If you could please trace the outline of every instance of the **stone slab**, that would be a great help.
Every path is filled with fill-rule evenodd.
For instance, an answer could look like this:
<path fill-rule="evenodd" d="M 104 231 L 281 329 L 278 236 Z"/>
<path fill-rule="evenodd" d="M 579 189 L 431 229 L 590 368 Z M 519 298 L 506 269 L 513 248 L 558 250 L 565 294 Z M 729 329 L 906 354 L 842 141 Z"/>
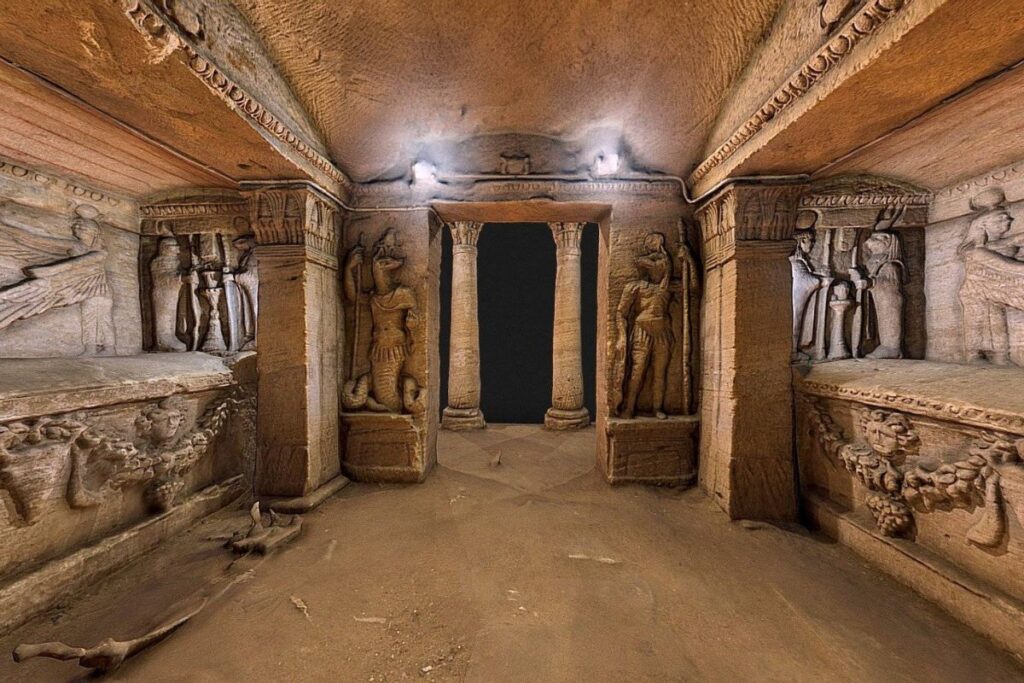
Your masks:
<path fill-rule="evenodd" d="M 429 469 L 425 456 L 425 434 L 416 424 L 416 419 L 410 415 L 364 412 L 360 413 L 342 413 L 342 438 L 345 445 L 342 460 L 342 468 L 347 475 L 356 481 L 369 482 L 390 482 L 401 483 L 422 481 Z"/>
<path fill-rule="evenodd" d="M 268 498 L 261 500 L 261 504 L 277 513 L 288 514 L 303 514 L 317 507 L 351 482 L 348 478 L 340 474 L 324 484 L 311 493 L 304 496 L 291 498 Z"/>
<path fill-rule="evenodd" d="M 224 359 L 199 352 L 174 354 L 145 354 L 121 357 L 97 357 L 70 359 L 0 359 L 0 422 L 107 405 L 163 398 L 172 394 L 197 392 L 233 384 L 233 372 Z"/>
<path fill-rule="evenodd" d="M 662 420 L 653 418 L 619 419 L 609 419 L 607 423 L 607 443 L 608 463 L 604 474 L 609 483 L 638 483 L 673 486 L 685 486 L 693 483 L 697 476 L 697 461 L 695 437 L 701 420 L 696 416 L 673 416 Z"/>
<path fill-rule="evenodd" d="M 1024 371 L 1018 368 L 981 365 L 963 365 L 925 361 L 899 360 L 864 360 L 858 359 L 819 364 L 811 367 L 794 369 L 797 390 L 810 395 L 854 401 L 937 419 L 953 421 L 977 427 L 1024 435 Z"/>

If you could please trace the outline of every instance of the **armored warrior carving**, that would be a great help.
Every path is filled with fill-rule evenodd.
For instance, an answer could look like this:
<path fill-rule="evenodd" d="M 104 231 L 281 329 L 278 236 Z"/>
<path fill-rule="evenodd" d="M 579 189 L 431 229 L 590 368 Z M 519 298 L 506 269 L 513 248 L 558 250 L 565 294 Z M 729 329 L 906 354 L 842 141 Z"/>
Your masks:
<path fill-rule="evenodd" d="M 105 265 L 107 256 L 100 232 L 96 209 L 88 205 L 78 206 L 71 226 L 74 239 L 52 237 L 36 231 L 29 214 L 13 204 L 1 204 L 0 221 L 4 228 L 0 233 L 0 256 L 32 264 L 21 269 L 26 278 L 0 289 L 0 331 L 17 321 L 40 315 L 54 309 L 76 304 L 81 305 L 81 329 L 84 352 L 88 354 L 109 354 L 114 352 L 115 337 L 112 316 L 112 295 L 106 278 Z"/>
<path fill-rule="evenodd" d="M 388 229 L 375 245 L 371 265 L 373 287 L 368 291 L 362 290 L 362 269 L 364 258 L 364 247 L 359 243 L 349 251 L 344 267 L 344 287 L 346 298 L 356 303 L 356 321 L 353 346 L 357 348 L 359 341 L 359 315 L 363 300 L 368 302 L 371 314 L 370 373 L 355 377 L 347 383 L 343 392 L 343 403 L 348 410 L 368 409 L 372 411 L 398 413 L 404 411 L 418 413 L 423 411 L 423 392 L 413 378 L 403 374 L 405 362 L 411 351 L 412 339 L 410 334 L 419 324 L 414 290 L 397 281 L 396 273 L 406 262 L 400 254 L 393 229 Z"/>
<path fill-rule="evenodd" d="M 168 237 L 160 240 L 157 254 L 150 263 L 151 288 L 153 309 L 153 318 L 156 344 L 159 351 L 184 351 L 188 348 L 177 336 L 179 325 L 179 303 L 182 285 L 182 272 L 180 258 L 180 248 L 176 239 Z"/>
<path fill-rule="evenodd" d="M 650 233 L 644 241 L 645 252 L 635 259 L 641 278 L 628 282 L 623 291 L 616 312 L 617 345 L 616 352 L 616 388 L 625 395 L 616 404 L 617 415 L 629 419 L 635 415 L 637 402 L 646 378 L 650 378 L 652 397 L 652 411 L 659 420 L 666 418 L 664 407 L 667 370 L 674 340 L 669 317 L 671 294 L 672 260 L 665 246 L 665 236 L 660 233 Z"/>
<path fill-rule="evenodd" d="M 1007 364 L 1011 362 L 1009 332 L 1007 314 L 1010 309 L 1024 311 L 1024 233 L 1010 231 L 1013 220 L 1005 206 L 1005 196 L 1001 189 L 993 188 L 978 195 L 972 201 L 972 206 L 978 213 L 971 223 L 958 251 L 963 256 L 965 275 L 959 292 L 964 314 L 964 336 L 967 362 L 981 362 L 987 360 L 996 364 Z"/>

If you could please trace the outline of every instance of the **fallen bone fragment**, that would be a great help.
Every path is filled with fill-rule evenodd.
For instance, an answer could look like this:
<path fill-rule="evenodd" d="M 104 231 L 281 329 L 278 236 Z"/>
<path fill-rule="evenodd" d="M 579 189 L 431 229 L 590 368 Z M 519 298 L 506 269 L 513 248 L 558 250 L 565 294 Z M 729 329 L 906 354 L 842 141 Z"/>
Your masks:
<path fill-rule="evenodd" d="M 264 525 L 259 502 L 255 502 L 250 509 L 251 524 L 247 532 L 236 534 L 224 545 L 239 554 L 255 552 L 264 556 L 278 546 L 290 541 L 300 533 L 302 520 L 300 515 L 280 515 L 271 510 L 269 514 L 270 518 L 270 525 Z"/>
<path fill-rule="evenodd" d="M 59 642 L 17 645 L 13 653 L 14 661 L 20 663 L 36 657 L 46 657 L 61 660 L 77 660 L 80 666 L 102 672 L 109 672 L 120 666 L 124 661 L 150 646 L 164 639 L 200 612 L 207 605 L 207 600 L 203 600 L 200 605 L 185 615 L 162 625 L 140 637 L 126 641 L 119 641 L 108 637 L 92 648 L 75 647 Z"/>

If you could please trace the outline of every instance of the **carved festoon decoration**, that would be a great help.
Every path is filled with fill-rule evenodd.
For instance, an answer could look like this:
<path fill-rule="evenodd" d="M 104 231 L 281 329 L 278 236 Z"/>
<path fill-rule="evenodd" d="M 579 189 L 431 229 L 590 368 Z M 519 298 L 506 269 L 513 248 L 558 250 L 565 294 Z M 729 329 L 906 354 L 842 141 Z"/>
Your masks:
<path fill-rule="evenodd" d="M 964 317 L 964 343 L 967 362 L 989 362 L 1005 365 L 1011 362 L 1009 330 L 1007 316 L 1009 310 L 1024 311 L 1024 231 L 1011 230 L 1013 220 L 1006 208 L 1004 192 L 998 188 L 992 188 L 976 195 L 971 203 L 976 213 L 958 250 L 964 261 L 964 279 L 959 291 Z"/>
<path fill-rule="evenodd" d="M 829 33 L 844 19 L 849 15 L 849 13 L 863 0 L 818 0 L 819 8 L 819 23 L 822 29 Z"/>
<path fill-rule="evenodd" d="M 817 213 L 803 212 L 798 219 L 795 250 L 790 258 L 793 274 L 794 360 L 832 360 L 850 357 L 902 358 L 904 303 L 903 288 L 906 276 L 899 235 L 889 229 L 901 213 L 900 209 L 882 209 L 873 228 L 867 230 L 854 228 L 816 229 Z M 849 308 L 853 309 L 848 334 L 846 320 Z M 868 353 L 862 352 L 870 343 L 873 347 Z"/>
<path fill-rule="evenodd" d="M 903 535 L 912 529 L 914 511 L 929 512 L 940 510 L 982 508 L 980 519 L 967 532 L 967 540 L 977 546 L 992 547 L 1001 545 L 1006 533 L 1006 515 L 999 468 L 1006 465 L 1020 466 L 1021 442 L 999 433 L 985 432 L 973 440 L 967 452 L 958 460 L 936 464 L 928 459 L 919 457 L 920 440 L 908 417 L 901 413 L 865 408 L 859 415 L 858 424 L 863 441 L 848 441 L 820 401 L 808 399 L 808 412 L 815 435 L 828 456 L 851 474 L 870 491 L 866 504 L 881 531 L 890 536 Z"/>
<path fill-rule="evenodd" d="M 406 361 L 412 350 L 412 332 L 417 328 L 419 320 L 415 294 L 412 288 L 401 284 L 396 274 L 406 262 L 396 241 L 395 229 L 389 228 L 374 246 L 370 266 L 372 285 L 369 289 L 363 289 L 364 258 L 365 248 L 359 243 L 349 251 L 344 266 L 343 279 L 345 296 L 355 307 L 355 320 L 353 341 L 352 378 L 344 385 L 343 404 L 347 410 L 368 410 L 380 412 L 419 414 L 425 409 L 425 392 L 414 378 L 405 373 Z M 358 361 L 357 354 L 361 328 L 364 323 L 362 311 L 367 305 L 370 313 L 371 339 L 369 354 L 370 373 L 357 375 Z"/>
<path fill-rule="evenodd" d="M 41 215 L 33 210 L 10 202 L 0 203 L 0 282 L 8 283 L 0 287 L 0 332 L 16 322 L 45 314 L 52 310 L 74 305 L 80 306 L 83 353 L 93 355 L 113 354 L 114 350 L 113 300 L 105 269 L 107 254 L 102 237 L 98 211 L 91 205 L 79 205 L 71 222 L 72 238 L 54 237 L 40 230 Z M 4 272 L 3 263 L 17 264 L 15 272 Z"/>
<path fill-rule="evenodd" d="M 220 354 L 250 349 L 255 346 L 258 278 L 254 242 L 250 229 L 249 203 L 235 192 L 199 190 L 141 207 L 143 234 L 156 240 L 154 254 L 148 265 L 148 293 L 153 349 L 159 351 L 201 351 Z"/>
<path fill-rule="evenodd" d="M 81 413 L 0 424 L 0 488 L 6 490 L 13 507 L 14 518 L 28 524 L 37 521 L 46 502 L 61 490 L 71 508 L 95 507 L 115 493 L 136 485 L 148 484 L 145 495 L 148 503 L 156 511 L 163 512 L 173 507 L 185 485 L 184 477 L 208 452 L 230 415 L 253 410 L 254 397 L 241 391 L 211 404 L 198 419 L 192 418 L 183 402 L 173 396 L 142 408 L 136 420 L 133 435 L 115 433 Z"/>
<path fill-rule="evenodd" d="M 664 233 L 652 232 L 644 239 L 642 251 L 634 258 L 639 277 L 627 283 L 622 293 L 615 313 L 616 339 L 613 386 L 613 404 L 616 415 L 627 419 L 636 416 L 638 400 L 646 385 L 650 391 L 650 412 L 659 419 L 667 417 L 665 405 L 668 366 L 676 344 L 682 344 L 684 387 L 683 408 L 689 408 L 692 337 L 691 330 L 692 298 L 697 284 L 696 264 L 685 243 L 681 241 L 677 256 L 679 277 L 674 278 L 673 258 L 667 249 Z M 674 318 L 673 308 L 678 310 Z"/>

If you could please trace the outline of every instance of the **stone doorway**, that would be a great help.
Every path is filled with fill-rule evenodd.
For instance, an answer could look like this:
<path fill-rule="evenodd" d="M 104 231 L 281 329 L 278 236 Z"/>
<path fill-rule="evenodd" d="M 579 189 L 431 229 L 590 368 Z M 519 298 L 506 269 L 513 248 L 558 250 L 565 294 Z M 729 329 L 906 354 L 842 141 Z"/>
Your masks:
<path fill-rule="evenodd" d="M 540 424 L 551 404 L 553 319 L 556 271 L 556 250 L 549 224 L 540 222 L 485 223 L 477 243 L 477 280 L 480 339 L 481 409 L 489 423 Z M 595 386 L 596 368 L 598 225 L 586 224 L 580 242 L 581 279 L 580 294 L 581 357 L 583 372 L 584 405 L 591 417 L 596 414 Z M 439 347 L 441 355 L 442 404 L 447 397 L 450 347 L 452 264 L 452 237 L 444 230 L 440 284 L 441 292 L 441 330 Z"/>

